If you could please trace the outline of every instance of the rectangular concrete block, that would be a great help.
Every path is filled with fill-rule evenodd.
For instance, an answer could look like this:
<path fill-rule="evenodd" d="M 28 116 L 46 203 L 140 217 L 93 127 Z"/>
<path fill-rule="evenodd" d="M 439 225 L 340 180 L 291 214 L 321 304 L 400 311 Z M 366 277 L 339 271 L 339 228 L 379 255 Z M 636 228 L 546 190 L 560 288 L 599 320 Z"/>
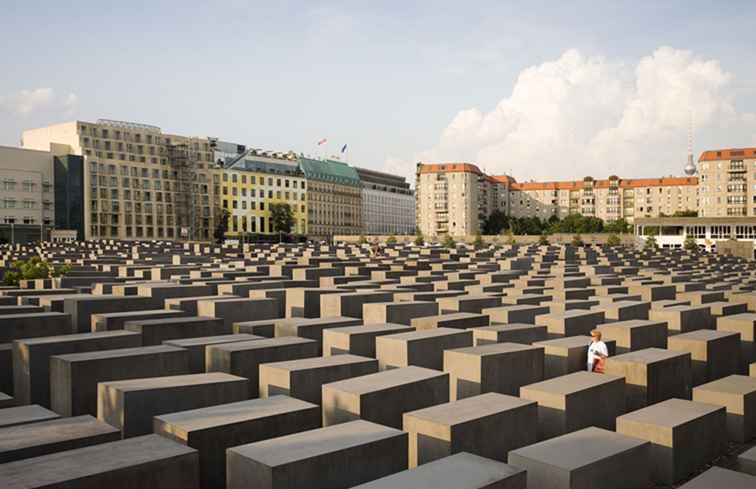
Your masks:
<path fill-rule="evenodd" d="M 588 367 L 587 360 L 587 354 L 589 346 L 592 342 L 592 338 L 588 336 L 573 336 L 570 337 L 534 342 L 532 346 L 539 346 L 544 348 L 544 378 L 548 379 L 561 376 L 580 371 L 587 371 Z M 615 354 L 615 342 L 612 340 L 604 340 L 611 357 Z"/>
<path fill-rule="evenodd" d="M 417 331 L 380 336 L 376 337 L 376 356 L 381 370 L 404 367 L 413 365 L 442 371 L 444 362 L 444 351 L 456 348 L 460 348 L 472 345 L 472 331 L 454 329 L 450 328 L 436 328 L 436 329 Z"/>
<path fill-rule="evenodd" d="M 601 332 L 603 341 L 614 341 L 616 345 L 616 352 L 619 354 L 640 350 L 647 348 L 658 348 L 665 349 L 667 346 L 668 329 L 666 321 L 633 319 L 631 320 L 614 322 L 600 325 L 598 328 Z"/>
<path fill-rule="evenodd" d="M 348 379 L 323 385 L 322 392 L 323 425 L 327 426 L 361 419 L 400 429 L 402 425 L 402 416 L 406 412 L 448 402 L 449 398 L 449 374 L 420 367 L 411 366 Z"/>
<path fill-rule="evenodd" d="M 680 486 L 679 489 L 705 489 L 716 488 L 739 489 L 752 489 L 756 483 L 756 477 L 743 473 L 714 466 L 709 469 L 702 474 L 694 478 L 688 482 Z"/>
<path fill-rule="evenodd" d="M 36 457 L 44 455 L 119 440 L 120 436 L 119 430 L 88 415 L 55 419 L 28 424 L 24 424 L 0 429 L 0 464 Z"/>
<path fill-rule="evenodd" d="M 633 411 L 671 398 L 690 399 L 692 386 L 691 354 L 686 352 L 677 352 L 654 348 L 641 350 L 611 357 L 606 360 L 606 373 L 626 377 L 627 411 Z"/>
<path fill-rule="evenodd" d="M 505 461 L 510 450 L 533 444 L 537 441 L 537 403 L 506 395 L 491 392 L 477 396 L 406 413 L 403 417 L 403 430 L 409 434 L 409 467 L 413 468 L 460 452 L 466 452 L 500 461 Z"/>
<path fill-rule="evenodd" d="M 262 337 L 249 334 L 224 334 L 226 335 L 209 336 L 183 339 L 169 340 L 163 342 L 163 344 L 186 349 L 189 353 L 189 363 L 190 373 L 203 373 L 206 371 L 205 360 L 207 346 L 244 341 L 251 341 L 263 338 Z"/>
<path fill-rule="evenodd" d="M 443 314 L 436 316 L 432 316 L 413 318 L 410 325 L 419 330 L 424 330 L 438 328 L 444 328 L 467 329 L 478 327 L 488 326 L 490 322 L 489 316 L 483 314 L 463 312 Z"/>
<path fill-rule="evenodd" d="M 526 475 L 525 471 L 504 463 L 492 460 L 465 452 L 461 452 L 429 463 L 421 466 L 354 487 L 353 489 L 385 489 L 408 488 L 461 489 L 526 489 Z"/>
<path fill-rule="evenodd" d="M 320 300 L 321 309 L 320 312 L 320 317 L 350 317 L 363 319 L 363 305 L 367 303 L 386 302 L 392 302 L 394 298 L 394 294 L 390 292 L 369 291 L 367 292 L 349 292 L 323 295 Z"/>
<path fill-rule="evenodd" d="M 617 433 L 641 439 L 647 440 L 651 443 L 649 460 L 652 481 L 660 484 L 669 485 L 677 483 L 704 467 L 724 452 L 727 442 L 725 424 L 725 411 L 723 407 L 678 399 L 669 399 L 657 404 L 617 417 Z"/>
<path fill-rule="evenodd" d="M 93 314 L 91 317 L 91 331 L 95 332 L 100 331 L 120 330 L 124 329 L 124 324 L 128 321 L 135 321 L 153 319 L 173 318 L 191 316 L 187 312 L 179 310 L 159 309 L 154 310 L 136 311 Z"/>
<path fill-rule="evenodd" d="M 374 324 L 395 323 L 410 326 L 414 318 L 429 316 L 435 316 L 439 314 L 439 308 L 438 304 L 434 302 L 416 301 L 408 301 L 406 302 L 397 302 L 371 303 L 363 305 L 363 317 L 365 324 Z"/>
<path fill-rule="evenodd" d="M 547 330 L 545 326 L 540 326 L 529 324 L 511 324 L 473 328 L 473 341 L 475 346 L 480 346 L 495 343 L 510 343 L 531 344 L 538 341 L 543 341 L 547 339 Z"/>
<path fill-rule="evenodd" d="M 649 314 L 649 319 L 659 321 L 663 321 L 667 322 L 669 336 L 702 329 L 712 329 L 714 326 L 714 321 L 708 306 L 674 306 L 658 310 L 651 310 Z"/>
<path fill-rule="evenodd" d="M 441 311 L 446 313 L 463 312 L 480 314 L 483 309 L 499 307 L 502 303 L 501 297 L 490 295 L 474 295 L 466 294 L 458 296 L 438 299 L 437 302 Z"/>
<path fill-rule="evenodd" d="M 501 324 L 535 324 L 535 318 L 539 315 L 551 313 L 549 306 L 529 305 L 511 305 L 485 309 L 481 312 L 489 316 L 492 325 Z"/>
<path fill-rule="evenodd" d="M 147 436 L 112 442 L 36 457 L 0 465 L 0 484 L 7 489 L 39 489 L 43 488 L 66 489 L 87 489 L 105 487 L 109 489 L 129 489 L 153 487 L 166 488 L 199 489 L 198 455 L 195 450 L 156 435 Z"/>
<path fill-rule="evenodd" d="M 319 318 L 321 309 L 321 297 L 325 295 L 343 293 L 343 290 L 335 288 L 318 288 L 297 287 L 286 289 L 285 293 L 286 297 L 286 318 Z"/>
<path fill-rule="evenodd" d="M 722 331 L 736 332 L 740 334 L 741 347 L 740 356 L 740 373 L 744 374 L 748 372 L 748 366 L 756 360 L 756 345 L 755 341 L 756 335 L 756 313 L 746 313 L 727 316 L 717 318 L 716 329 Z"/>
<path fill-rule="evenodd" d="M 616 321 L 641 320 L 647 320 L 649 317 L 649 313 L 651 306 L 651 302 L 635 301 L 619 301 L 594 307 L 593 310 L 600 311 L 604 311 L 606 319 L 610 319 Z"/>
<path fill-rule="evenodd" d="M 101 332 L 73 334 L 17 340 L 13 345 L 14 379 L 14 386 L 15 396 L 20 404 L 39 404 L 45 407 L 50 407 L 50 357 L 57 355 L 127 348 L 133 348 L 141 346 L 141 336 L 137 333 L 126 331 L 105 331 Z"/>
<path fill-rule="evenodd" d="M 82 333 L 91 331 L 91 318 L 92 314 L 152 310 L 162 307 L 163 303 L 150 297 L 128 296 L 103 295 L 101 296 L 77 297 L 72 297 L 64 299 L 64 312 L 70 315 L 71 324 L 73 333 Z"/>
<path fill-rule="evenodd" d="M 593 329 L 605 322 L 604 311 L 599 311 L 570 310 L 563 313 L 553 314 L 550 313 L 536 316 L 535 320 L 535 324 L 547 327 L 548 338 L 553 339 L 583 335 L 588 336 Z"/>
<path fill-rule="evenodd" d="M 457 400 L 489 392 L 513 395 L 517 395 L 521 386 L 543 380 L 544 348 L 540 347 L 513 343 L 498 343 L 487 345 L 447 350 L 443 352 L 443 370 L 450 374 L 450 400 Z"/>
<path fill-rule="evenodd" d="M 355 355 L 375 358 L 376 354 L 376 338 L 380 336 L 387 335 L 410 332 L 416 330 L 412 327 L 398 324 L 372 324 L 363 326 L 343 327 L 323 330 L 323 350 L 322 355 L 327 356 L 349 353 Z"/>
<path fill-rule="evenodd" d="M 75 416 L 85 414 L 97 415 L 97 383 L 106 381 L 189 374 L 189 359 L 187 350 L 169 346 L 154 346 L 109 350 L 61 355 L 50 357 L 51 409 L 64 416 Z"/>
<path fill-rule="evenodd" d="M 168 414 L 156 416 L 154 420 L 154 432 L 160 435 L 197 450 L 199 454 L 201 487 L 205 489 L 222 488 L 226 483 L 226 450 L 232 447 L 319 428 L 321 424 L 320 408 L 316 405 L 286 396 L 273 396 L 266 399 L 254 399 Z"/>
<path fill-rule="evenodd" d="M 308 339 L 295 337 L 278 338 L 210 345 L 206 347 L 206 366 L 207 372 L 223 372 L 244 377 L 249 379 L 250 390 L 249 394 L 251 398 L 259 398 L 259 364 L 305 358 L 318 356 L 318 345 L 316 341 Z"/>
<path fill-rule="evenodd" d="M 337 489 L 344 489 L 404 470 L 407 466 L 407 434 L 401 431 L 361 420 L 284 436 L 231 448 L 227 452 L 227 489 L 290 489 L 319 487 Z M 338 467 L 342 470 L 331 470 Z"/>
<path fill-rule="evenodd" d="M 691 356 L 692 380 L 694 386 L 738 373 L 739 367 L 740 342 L 738 333 L 722 331 L 699 330 L 670 337 L 668 341 L 668 349 L 672 351 L 690 352 Z"/>
<path fill-rule="evenodd" d="M 756 378 L 748 376 L 732 375 L 693 388 L 693 401 L 705 403 L 726 407 L 727 431 L 730 440 L 740 443 L 748 442 L 756 437 Z"/>
<path fill-rule="evenodd" d="M 625 412 L 625 380 L 621 377 L 583 371 L 520 387 L 520 398 L 538 402 L 539 439 L 544 440 L 582 429 L 591 426 L 595 426 L 609 430 L 614 430 L 616 417 Z"/>
<path fill-rule="evenodd" d="M 278 301 L 274 299 L 231 298 L 226 300 L 208 301 L 199 301 L 197 305 L 198 315 L 217 318 L 221 319 L 225 327 L 231 332 L 233 323 L 251 320 L 260 320 L 280 318 Z"/>
<path fill-rule="evenodd" d="M 371 358 L 363 357 L 347 354 L 333 356 L 309 358 L 262 364 L 259 369 L 259 391 L 261 399 L 277 395 L 286 395 L 315 404 L 321 405 L 322 401 L 321 397 L 322 385 L 328 383 L 378 372 L 378 360 Z"/>
<path fill-rule="evenodd" d="M 133 331 L 142 335 L 142 345 L 147 346 L 160 345 L 165 341 L 227 334 L 231 334 L 231 325 L 225 325 L 222 319 L 204 316 L 189 316 L 185 317 L 158 319 L 149 319 L 137 321 L 127 321 L 123 328 L 128 331 Z"/>
<path fill-rule="evenodd" d="M 103 382 L 98 384 L 98 419 L 118 428 L 124 439 L 152 433 L 152 418 L 158 415 L 241 401 L 248 398 L 249 390 L 248 379 L 224 373 L 210 373 L 135 379 Z"/>
<path fill-rule="evenodd" d="M 68 334 L 72 333 L 71 319 L 70 315 L 56 312 L 41 312 L 39 313 L 33 313 L 6 315 L 0 316 L 0 343 L 9 343 L 17 339 L 41 337 Z"/>
<path fill-rule="evenodd" d="M 32 405 L 25 405 L 3 409 L 0 410 L 0 428 L 5 428 L 20 425 L 57 419 L 61 416 L 39 405 L 34 404 Z"/>
<path fill-rule="evenodd" d="M 232 326 L 234 334 L 248 334 L 262 337 L 273 338 L 275 335 L 275 325 L 278 319 L 266 319 L 268 320 L 234 322 Z"/>
<path fill-rule="evenodd" d="M 357 318 L 341 317 L 331 317 L 327 318 L 293 318 L 283 319 L 276 321 L 274 331 L 275 337 L 297 337 L 310 339 L 316 341 L 318 346 L 318 355 L 322 355 L 322 348 L 323 332 L 328 329 L 340 328 L 361 325 L 363 320 Z"/>
<path fill-rule="evenodd" d="M 509 464 L 527 470 L 527 488 L 532 489 L 571 489 L 601 487 L 605 484 L 613 489 L 648 489 L 650 485 L 649 456 L 650 442 L 626 436 L 595 427 L 591 427 L 552 439 L 511 451 L 508 458 Z"/>

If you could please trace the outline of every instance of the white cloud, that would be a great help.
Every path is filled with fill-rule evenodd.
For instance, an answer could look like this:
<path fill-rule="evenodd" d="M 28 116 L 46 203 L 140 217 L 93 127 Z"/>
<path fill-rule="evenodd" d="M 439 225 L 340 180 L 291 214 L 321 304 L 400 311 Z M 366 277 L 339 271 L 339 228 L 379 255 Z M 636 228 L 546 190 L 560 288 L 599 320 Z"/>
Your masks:
<path fill-rule="evenodd" d="M 632 66 L 600 57 L 588 57 L 576 50 L 568 50 L 556 60 L 525 69 L 518 76 L 511 94 L 489 111 L 474 107 L 459 111 L 443 131 L 436 146 L 414 155 L 414 161 L 468 161 L 476 163 L 490 173 L 509 173 L 519 180 L 536 179 L 576 179 L 586 175 L 605 177 L 614 173 L 627 177 L 679 174 L 684 164 L 688 129 L 692 115 L 697 134 L 718 135 L 718 144 L 723 147 L 749 143 L 756 131 L 756 117 L 752 114 L 737 114 L 728 87 L 733 76 L 723 70 L 716 60 L 702 60 L 688 51 L 661 47 Z M 400 165 L 395 157 L 390 164 L 408 176 L 409 159 Z"/>
<path fill-rule="evenodd" d="M 72 93 L 65 95 L 58 95 L 53 88 L 38 88 L 34 89 L 26 89 L 10 95 L 0 96 L 0 113 L 4 112 L 19 116 L 28 116 L 34 113 L 46 111 L 47 112 L 61 112 L 68 114 L 74 111 L 78 103 L 78 97 Z"/>

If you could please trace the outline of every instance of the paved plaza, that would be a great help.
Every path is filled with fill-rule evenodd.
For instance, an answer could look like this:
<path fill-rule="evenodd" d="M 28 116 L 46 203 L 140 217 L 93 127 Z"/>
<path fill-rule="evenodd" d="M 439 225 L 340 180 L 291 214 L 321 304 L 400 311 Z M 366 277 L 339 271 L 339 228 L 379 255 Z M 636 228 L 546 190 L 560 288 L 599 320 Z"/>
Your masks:
<path fill-rule="evenodd" d="M 220 245 L 166 242 L 90 241 L 0 248 L 0 275 L 16 260 L 37 256 L 57 267 L 67 262 L 72 268 L 64 277 L 21 281 L 18 286 L 0 286 L 0 488 L 139 489 L 299 489 L 398 488 L 415 489 L 750 488 L 756 486 L 756 262 L 730 256 L 665 249 L 643 251 L 628 247 L 492 245 L 484 248 L 402 244 L 370 245 L 320 243 Z M 599 329 L 610 353 L 603 374 L 586 371 L 587 353 L 595 329 Z"/>

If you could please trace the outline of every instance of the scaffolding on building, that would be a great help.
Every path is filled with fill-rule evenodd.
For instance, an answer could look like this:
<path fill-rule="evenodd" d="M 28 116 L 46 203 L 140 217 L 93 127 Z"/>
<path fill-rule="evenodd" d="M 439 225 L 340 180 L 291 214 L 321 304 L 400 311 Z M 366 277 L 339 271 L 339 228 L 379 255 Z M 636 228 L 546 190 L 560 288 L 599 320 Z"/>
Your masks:
<path fill-rule="evenodd" d="M 178 233 L 178 238 L 182 240 L 195 241 L 201 240 L 200 233 L 200 221 L 198 195 L 195 186 L 197 181 L 196 164 L 192 157 L 192 150 L 188 142 L 168 145 L 168 161 L 175 181 L 176 189 L 174 196 L 174 212 L 176 219 L 176 226 Z"/>

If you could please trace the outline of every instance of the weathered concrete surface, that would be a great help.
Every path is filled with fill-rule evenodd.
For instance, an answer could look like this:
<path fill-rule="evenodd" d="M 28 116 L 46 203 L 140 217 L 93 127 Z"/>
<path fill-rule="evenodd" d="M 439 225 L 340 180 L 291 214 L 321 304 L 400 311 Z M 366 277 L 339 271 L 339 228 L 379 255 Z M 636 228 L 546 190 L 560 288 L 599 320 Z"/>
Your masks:
<path fill-rule="evenodd" d="M 362 326 L 343 327 L 323 330 L 323 355 L 326 356 L 349 353 L 356 355 L 375 358 L 376 354 L 376 338 L 385 335 L 390 335 L 414 331 L 414 328 L 405 325 L 385 323 L 387 324 L 373 324 Z"/>
<path fill-rule="evenodd" d="M 147 346 L 159 345 L 168 340 L 181 339 L 228 334 L 232 333 L 231 324 L 225 324 L 223 320 L 218 318 L 202 316 L 195 317 L 183 317 L 130 321 L 126 322 L 124 326 L 125 330 L 136 332 L 142 336 L 142 345 Z"/>
<path fill-rule="evenodd" d="M 739 334 L 735 332 L 704 330 L 699 330 L 668 337 L 668 350 L 673 351 L 689 352 L 691 356 L 692 380 L 694 386 L 738 373 L 739 369 L 739 363 L 740 343 Z"/>
<path fill-rule="evenodd" d="M 678 399 L 669 399 L 654 405 L 617 417 L 617 433 L 651 441 L 649 462 L 652 480 L 659 484 L 669 485 L 679 482 L 705 466 L 723 453 L 727 443 L 725 413 L 724 407 Z"/>
<path fill-rule="evenodd" d="M 152 418 L 157 415 L 246 400 L 249 392 L 249 381 L 245 378 L 218 372 L 210 373 L 135 379 L 103 382 L 98 384 L 98 418 L 121 430 L 122 436 L 126 438 L 152 433 Z"/>
<path fill-rule="evenodd" d="M 187 350 L 169 346 L 155 346 L 111 350 L 51 356 L 50 364 L 51 409 L 64 416 L 73 416 L 85 414 L 97 415 L 97 386 L 98 382 L 139 378 L 189 374 L 189 359 Z"/>
<path fill-rule="evenodd" d="M 227 452 L 227 489 L 248 489 L 251 484 L 260 489 L 286 489 L 300 487 L 344 489 L 404 470 L 407 466 L 407 434 L 401 431 L 362 420 L 349 422 L 231 448 Z M 329 468 L 339 468 L 342 470 L 329 470 Z"/>
<path fill-rule="evenodd" d="M 410 470 L 405 471 L 354 487 L 353 489 L 387 489 L 408 488 L 453 489 L 526 489 L 526 476 L 525 471 L 506 464 L 464 452 L 440 459 Z"/>
<path fill-rule="evenodd" d="M 62 418 L 10 427 L 0 429 L 0 464 L 36 457 L 52 453 L 84 447 L 117 440 L 121 437 L 119 430 L 88 415 L 74 417 Z"/>
<path fill-rule="evenodd" d="M 473 329 L 473 338 L 475 347 L 493 343 L 502 343 L 506 342 L 511 343 L 531 344 L 535 342 L 547 340 L 547 328 L 544 326 L 540 326 L 529 324 L 510 324 L 506 325 L 502 325 L 482 327 L 477 327 Z"/>
<path fill-rule="evenodd" d="M 225 488 L 226 476 L 226 450 L 232 447 L 319 428 L 321 424 L 321 416 L 319 406 L 286 396 L 273 396 L 266 399 L 255 399 L 156 416 L 154 420 L 154 432 L 182 444 L 198 450 L 200 459 L 200 476 L 202 489 Z"/>
<path fill-rule="evenodd" d="M 188 338 L 163 341 L 163 344 L 186 349 L 189 353 L 189 363 L 190 373 L 202 373 L 206 371 L 205 359 L 207 346 L 244 341 L 251 341 L 263 338 L 262 337 L 249 334 L 226 334 L 222 335 Z"/>
<path fill-rule="evenodd" d="M 595 427 L 590 427 L 581 430 L 525 447 L 511 451 L 508 458 L 509 464 L 527 470 L 527 488 L 567 489 L 596 487 L 596 481 L 611 481 L 611 489 L 646 489 L 650 487 L 650 475 L 648 462 L 650 442 L 622 435 Z"/>
<path fill-rule="evenodd" d="M 432 329 L 387 335 L 376 337 L 376 356 L 381 370 L 404 367 L 413 365 L 442 371 L 444 363 L 444 351 L 450 349 L 461 348 L 472 345 L 472 331 L 461 330 L 450 328 L 436 328 Z"/>
<path fill-rule="evenodd" d="M 697 387 L 693 388 L 693 400 L 697 402 L 706 403 L 725 407 L 727 415 L 727 432 L 730 440 L 743 443 L 756 438 L 756 378 L 747 376 L 732 375 Z"/>
<path fill-rule="evenodd" d="M 487 393 L 478 396 L 405 413 L 403 417 L 403 430 L 409 434 L 409 467 L 412 468 L 460 452 L 467 452 L 500 461 L 505 461 L 510 450 L 533 444 L 537 441 L 537 406 L 535 402 L 497 393 Z"/>
<path fill-rule="evenodd" d="M 6 489 L 67 488 L 85 489 L 105 487 L 109 489 L 132 489 L 152 487 L 166 488 L 199 489 L 198 453 L 194 450 L 156 435 L 148 435 L 127 440 L 118 441 L 51 454 L 0 465 L 0 484 Z"/>
<path fill-rule="evenodd" d="M 133 348 L 141 346 L 141 336 L 137 333 L 126 331 L 105 331 L 101 332 L 73 334 L 18 340 L 13 344 L 14 380 L 14 387 L 15 395 L 20 404 L 39 404 L 45 407 L 50 407 L 50 357 L 57 355 L 98 351 L 126 348 Z"/>
<path fill-rule="evenodd" d="M 447 350 L 443 351 L 443 371 L 450 373 L 450 400 L 457 400 L 489 392 L 513 395 L 517 395 L 521 386 L 541 381 L 544 377 L 544 351 L 542 347 L 510 343 L 499 343 L 479 346 Z"/>
<path fill-rule="evenodd" d="M 12 407 L 0 410 L 0 428 L 4 428 L 31 423 L 51 420 L 60 418 L 60 415 L 38 405 L 21 405 L 23 406 Z"/>
<path fill-rule="evenodd" d="M 424 408 L 449 401 L 449 374 L 420 367 L 411 366 L 344 380 L 323 385 L 322 396 L 323 422 L 324 426 L 348 422 L 359 418 L 399 429 L 402 427 L 402 416 L 406 412 Z"/>

